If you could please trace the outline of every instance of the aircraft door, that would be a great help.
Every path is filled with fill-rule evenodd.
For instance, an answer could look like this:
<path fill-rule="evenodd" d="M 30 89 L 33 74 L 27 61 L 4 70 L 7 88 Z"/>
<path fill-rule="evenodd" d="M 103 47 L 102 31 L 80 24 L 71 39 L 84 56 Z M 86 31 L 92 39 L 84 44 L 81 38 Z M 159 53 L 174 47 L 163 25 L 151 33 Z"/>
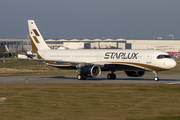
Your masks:
<path fill-rule="evenodd" d="M 151 59 L 153 52 L 149 52 L 147 55 L 147 58 L 146 63 L 151 64 Z"/>

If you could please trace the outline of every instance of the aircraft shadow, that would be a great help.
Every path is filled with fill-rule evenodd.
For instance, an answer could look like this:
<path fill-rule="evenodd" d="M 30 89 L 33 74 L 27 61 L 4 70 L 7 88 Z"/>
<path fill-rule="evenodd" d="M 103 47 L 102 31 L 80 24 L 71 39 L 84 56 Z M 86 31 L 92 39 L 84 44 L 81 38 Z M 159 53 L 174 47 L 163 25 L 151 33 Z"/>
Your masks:
<path fill-rule="evenodd" d="M 147 78 L 143 77 L 139 78 L 140 77 L 136 78 L 138 77 L 124 77 L 120 78 L 117 78 L 114 80 L 111 81 L 117 81 L 123 80 L 130 81 L 154 81 L 154 79 L 152 78 Z M 59 79 L 75 80 L 77 80 L 77 77 L 71 77 L 73 76 L 67 77 L 68 76 L 64 77 L 66 76 L 54 76 L 52 77 L 47 77 L 46 78 Z M 109 79 L 106 78 L 87 78 L 87 79 L 83 81 L 104 81 Z M 160 81 L 180 81 L 180 79 L 172 79 L 166 78 L 168 79 L 160 78 L 159 82 Z M 42 77 L 44 78 L 46 77 L 44 77 Z M 110 81 L 112 80 L 108 80 Z"/>

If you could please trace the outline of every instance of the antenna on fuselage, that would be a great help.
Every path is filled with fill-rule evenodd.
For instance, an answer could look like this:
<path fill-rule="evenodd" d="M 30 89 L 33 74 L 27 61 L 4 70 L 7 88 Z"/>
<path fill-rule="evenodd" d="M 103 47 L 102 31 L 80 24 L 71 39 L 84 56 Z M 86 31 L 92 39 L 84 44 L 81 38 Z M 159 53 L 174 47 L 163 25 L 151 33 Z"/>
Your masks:
<path fill-rule="evenodd" d="M 148 49 L 148 48 L 146 44 L 145 48 Z"/>

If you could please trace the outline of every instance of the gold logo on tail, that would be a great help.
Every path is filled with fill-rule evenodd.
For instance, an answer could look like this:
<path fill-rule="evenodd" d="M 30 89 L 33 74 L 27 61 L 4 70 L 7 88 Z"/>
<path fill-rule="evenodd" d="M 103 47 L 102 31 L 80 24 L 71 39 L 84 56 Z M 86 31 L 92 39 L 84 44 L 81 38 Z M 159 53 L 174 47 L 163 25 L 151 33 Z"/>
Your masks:
<path fill-rule="evenodd" d="M 34 37 L 33 35 L 33 37 L 36 42 L 36 43 L 40 43 L 35 35 Z"/>
<path fill-rule="evenodd" d="M 33 33 L 34 32 L 36 36 L 40 36 L 36 29 L 33 29 Z"/>

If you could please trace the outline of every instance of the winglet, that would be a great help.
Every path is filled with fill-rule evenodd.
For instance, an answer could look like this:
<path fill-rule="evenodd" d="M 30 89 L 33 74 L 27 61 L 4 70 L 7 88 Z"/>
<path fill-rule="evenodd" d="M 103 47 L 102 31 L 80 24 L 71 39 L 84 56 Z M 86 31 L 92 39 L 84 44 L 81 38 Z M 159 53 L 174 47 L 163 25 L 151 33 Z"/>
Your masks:
<path fill-rule="evenodd" d="M 13 55 L 8 48 L 6 44 L 5 47 L 5 48 L 7 52 L 8 52 L 10 57 L 13 57 Z"/>

